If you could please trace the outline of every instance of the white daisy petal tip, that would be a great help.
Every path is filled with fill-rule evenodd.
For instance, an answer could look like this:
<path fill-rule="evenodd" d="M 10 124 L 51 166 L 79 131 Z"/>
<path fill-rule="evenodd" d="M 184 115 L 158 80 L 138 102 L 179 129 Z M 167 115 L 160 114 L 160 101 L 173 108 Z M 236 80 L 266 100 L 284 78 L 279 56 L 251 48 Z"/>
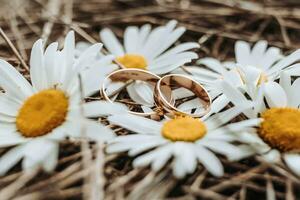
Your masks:
<path fill-rule="evenodd" d="M 174 19 L 170 20 L 166 25 L 166 26 L 175 27 L 177 25 L 178 21 Z"/>
<path fill-rule="evenodd" d="M 37 47 L 38 50 L 42 50 L 43 48 L 43 39 L 38 39 L 33 45 L 32 49 L 36 49 Z"/>
<path fill-rule="evenodd" d="M 280 161 L 280 152 L 278 150 L 274 149 L 270 150 L 270 151 L 266 153 L 261 155 L 262 158 L 267 162 L 272 163 L 276 163 Z"/>
<path fill-rule="evenodd" d="M 237 145 L 236 153 L 228 156 L 227 157 L 228 160 L 233 162 L 245 159 L 246 158 L 250 157 L 256 154 L 256 151 L 248 145 L 239 145 L 238 147 Z"/>
<path fill-rule="evenodd" d="M 283 157 L 286 164 L 291 170 L 294 173 L 298 176 L 300 177 L 300 155 L 298 154 L 287 153 L 283 155 L 285 156 Z"/>
<path fill-rule="evenodd" d="M 75 40 L 75 34 L 73 30 L 71 30 L 67 33 L 65 41 L 66 40 L 72 40 L 70 41 Z"/>

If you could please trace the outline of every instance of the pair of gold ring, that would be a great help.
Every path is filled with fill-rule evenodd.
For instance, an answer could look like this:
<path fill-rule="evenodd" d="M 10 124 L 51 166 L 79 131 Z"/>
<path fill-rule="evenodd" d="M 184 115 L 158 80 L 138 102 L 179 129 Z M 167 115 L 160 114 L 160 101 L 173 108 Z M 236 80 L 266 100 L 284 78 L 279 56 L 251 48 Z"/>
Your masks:
<path fill-rule="evenodd" d="M 167 75 L 160 77 L 148 71 L 137 69 L 128 68 L 126 69 L 120 69 L 113 72 L 107 76 L 102 85 L 101 89 L 101 93 L 104 98 L 110 102 L 114 101 L 109 97 L 113 95 L 107 93 L 111 93 L 108 88 L 109 84 L 115 83 L 117 88 L 121 85 L 125 86 L 135 81 L 141 81 L 146 82 L 154 87 L 154 91 L 153 96 L 155 104 L 159 109 L 157 110 L 163 111 L 164 114 L 171 114 L 171 116 L 182 115 L 187 115 L 193 117 L 202 117 L 210 111 L 211 99 L 208 93 L 203 86 L 196 81 L 187 76 L 179 74 L 173 74 Z M 204 109 L 200 112 L 194 113 L 183 111 L 175 107 L 175 101 L 172 94 L 172 89 L 176 88 L 181 87 L 191 91 L 199 100 Z M 157 113 L 155 111 L 142 113 L 138 112 L 129 111 L 130 113 L 138 115 L 146 116 L 150 116 Z"/>

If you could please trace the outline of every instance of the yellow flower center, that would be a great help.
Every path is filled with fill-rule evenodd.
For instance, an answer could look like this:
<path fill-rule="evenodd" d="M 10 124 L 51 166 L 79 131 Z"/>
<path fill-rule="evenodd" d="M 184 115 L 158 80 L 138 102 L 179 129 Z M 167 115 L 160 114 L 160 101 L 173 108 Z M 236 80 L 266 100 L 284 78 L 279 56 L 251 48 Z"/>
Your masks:
<path fill-rule="evenodd" d="M 126 54 L 123 56 L 118 57 L 115 59 L 125 67 L 128 68 L 137 68 L 146 70 L 147 68 L 147 61 L 143 56 L 135 54 Z"/>
<path fill-rule="evenodd" d="M 203 137 L 206 133 L 207 132 L 205 124 L 198 119 L 197 119 L 190 117 L 187 116 L 183 117 L 178 117 L 174 119 L 168 121 L 163 124 L 162 131 L 162 135 L 166 138 L 173 141 L 180 141 L 193 142 Z"/>
<path fill-rule="evenodd" d="M 300 110 L 293 108 L 272 108 L 267 110 L 262 113 L 263 122 L 260 125 L 258 132 L 261 138 L 272 147 L 278 149 L 282 151 L 292 151 L 300 149 Z"/>
<path fill-rule="evenodd" d="M 20 109 L 18 115 L 16 119 L 16 125 L 18 130 L 23 136 L 28 137 L 35 137 L 44 135 L 50 132 L 54 129 L 62 124 L 65 120 L 67 114 L 68 108 L 68 99 L 63 91 L 52 89 L 44 90 L 38 93 L 33 95 L 26 100 L 23 105 Z"/>

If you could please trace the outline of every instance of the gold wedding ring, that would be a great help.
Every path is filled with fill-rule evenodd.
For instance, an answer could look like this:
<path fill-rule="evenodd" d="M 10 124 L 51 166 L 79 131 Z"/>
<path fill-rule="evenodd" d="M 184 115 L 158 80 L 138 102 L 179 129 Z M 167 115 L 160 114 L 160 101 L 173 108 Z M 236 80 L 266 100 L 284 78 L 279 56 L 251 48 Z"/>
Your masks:
<path fill-rule="evenodd" d="M 112 102 L 111 96 L 117 95 L 122 89 L 130 84 L 134 81 L 142 81 L 146 82 L 154 87 L 154 91 L 153 96 L 155 104 L 157 108 L 150 112 L 141 112 L 129 111 L 129 113 L 142 116 L 161 116 L 162 114 L 166 114 L 172 117 L 179 115 L 187 115 L 193 117 L 202 117 L 210 111 L 211 99 L 208 93 L 202 85 L 196 81 L 185 75 L 178 74 L 174 74 L 166 75 L 161 78 L 158 76 L 148 71 L 140 69 L 128 68 L 117 70 L 108 75 L 103 82 L 102 86 L 100 91 L 105 100 Z M 175 101 L 172 95 L 172 90 L 177 88 L 184 88 L 192 92 L 198 98 L 200 103 L 204 109 L 202 112 L 193 113 L 180 110 L 175 106 Z M 121 84 L 121 88 L 109 94 L 109 84 Z"/>
<path fill-rule="evenodd" d="M 196 81 L 185 75 L 177 74 L 171 74 L 163 77 L 157 82 L 154 91 L 154 99 L 157 106 L 161 106 L 165 111 L 173 116 L 180 115 L 187 115 L 193 117 L 201 117 L 208 113 L 210 110 L 211 103 L 211 99 L 208 93 L 203 86 Z M 180 88 L 178 87 L 182 87 L 193 92 L 203 106 L 204 110 L 203 112 L 192 114 L 194 113 L 185 112 L 178 109 L 174 106 L 174 101 L 172 98 L 172 89 L 176 88 Z"/>
<path fill-rule="evenodd" d="M 107 95 L 107 91 L 109 84 L 114 83 L 121 83 L 123 84 L 123 88 L 128 85 L 134 81 L 143 81 L 154 86 L 155 86 L 160 77 L 150 72 L 145 70 L 129 68 L 124 68 L 126 69 L 120 69 L 113 72 L 106 77 L 101 87 L 101 93 L 105 100 L 110 101 L 108 102 L 113 102 L 110 97 L 114 95 L 108 94 Z M 156 111 L 145 113 L 139 112 L 129 111 L 129 113 L 142 116 L 147 116 L 156 115 Z M 119 90 L 114 92 L 117 93 L 121 91 Z"/>

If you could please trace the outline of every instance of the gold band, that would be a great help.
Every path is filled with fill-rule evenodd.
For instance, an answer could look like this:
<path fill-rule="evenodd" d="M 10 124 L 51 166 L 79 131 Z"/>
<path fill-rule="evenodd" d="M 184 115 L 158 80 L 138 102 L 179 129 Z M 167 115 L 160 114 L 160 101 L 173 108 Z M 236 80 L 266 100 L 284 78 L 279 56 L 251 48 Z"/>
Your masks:
<path fill-rule="evenodd" d="M 129 84 L 133 81 L 137 81 L 137 80 L 146 82 L 154 86 L 155 86 L 160 77 L 148 71 L 147 71 L 140 69 L 126 68 L 124 69 L 120 69 L 113 72 L 106 77 L 101 87 L 101 94 L 105 99 L 106 100 L 110 102 L 113 102 L 107 93 L 108 84 L 112 82 L 121 82 L 125 84 L 123 85 L 127 85 Z M 156 112 L 143 113 L 139 112 L 129 111 L 129 113 L 142 116 L 147 116 L 156 115 Z"/>
<path fill-rule="evenodd" d="M 210 110 L 211 103 L 211 99 L 207 91 L 196 81 L 185 75 L 177 74 L 171 74 L 163 77 L 158 81 L 155 87 L 154 92 L 154 99 L 157 106 L 161 106 L 166 112 L 171 114 L 174 115 L 188 115 L 192 117 L 201 117 L 208 113 Z M 182 87 L 187 89 L 191 91 L 198 97 L 200 102 L 203 106 L 205 110 L 201 113 L 193 114 L 182 111 L 178 109 L 174 106 L 174 101 L 172 98 L 172 90 L 175 86 L 178 87 Z"/>

